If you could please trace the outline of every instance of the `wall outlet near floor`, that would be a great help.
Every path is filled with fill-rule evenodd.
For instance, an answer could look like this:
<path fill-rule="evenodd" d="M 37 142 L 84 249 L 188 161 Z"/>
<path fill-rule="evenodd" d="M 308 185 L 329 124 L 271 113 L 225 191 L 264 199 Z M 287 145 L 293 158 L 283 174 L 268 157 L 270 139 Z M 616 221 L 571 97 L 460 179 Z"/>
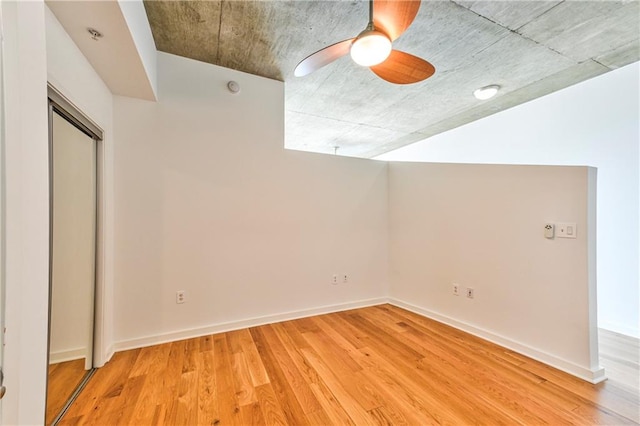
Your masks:
<path fill-rule="evenodd" d="M 458 284 L 457 283 L 453 283 L 452 285 L 452 289 L 453 295 L 458 296 L 459 296 L 460 292 L 460 288 Z"/>
<path fill-rule="evenodd" d="M 349 281 L 349 276 L 347 274 L 343 274 L 342 277 L 342 283 L 348 283 Z"/>
<path fill-rule="evenodd" d="M 331 284 L 336 285 L 338 284 L 338 275 L 336 274 L 335 273 L 332 277 Z"/>
<path fill-rule="evenodd" d="M 182 304 L 186 302 L 186 291 L 182 290 L 176 292 L 176 304 Z"/>
<path fill-rule="evenodd" d="M 466 297 L 472 299 L 474 298 L 474 289 L 472 288 L 467 288 L 466 291 Z"/>

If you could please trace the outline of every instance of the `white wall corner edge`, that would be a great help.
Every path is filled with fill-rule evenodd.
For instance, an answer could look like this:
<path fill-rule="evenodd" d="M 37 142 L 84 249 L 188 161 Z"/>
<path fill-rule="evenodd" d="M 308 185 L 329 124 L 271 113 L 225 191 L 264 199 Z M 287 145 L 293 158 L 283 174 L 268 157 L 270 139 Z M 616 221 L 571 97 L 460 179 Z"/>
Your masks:
<path fill-rule="evenodd" d="M 593 384 L 596 384 L 606 380 L 605 370 L 600 366 L 593 368 L 585 368 L 574 363 L 511 339 L 454 319 L 427 309 L 426 309 L 392 297 L 387 300 L 389 304 L 402 308 L 417 314 L 450 326 L 470 334 L 514 351 Z"/>
<path fill-rule="evenodd" d="M 150 88 L 150 92 L 145 100 L 156 101 L 158 97 L 157 68 L 157 52 L 154 39 L 142 0 L 118 0 L 117 2 L 129 31 L 134 45 L 136 49 Z"/>
<path fill-rule="evenodd" d="M 338 304 L 282 313 L 223 323 L 215 324 L 208 326 L 181 330 L 133 339 L 119 341 L 110 346 L 108 352 L 107 361 L 116 352 L 144 347 L 214 334 L 232 331 L 245 328 L 258 326 L 303 318 L 312 316 L 325 314 L 372 306 L 388 303 L 390 301 L 385 297 L 380 297 Z"/>

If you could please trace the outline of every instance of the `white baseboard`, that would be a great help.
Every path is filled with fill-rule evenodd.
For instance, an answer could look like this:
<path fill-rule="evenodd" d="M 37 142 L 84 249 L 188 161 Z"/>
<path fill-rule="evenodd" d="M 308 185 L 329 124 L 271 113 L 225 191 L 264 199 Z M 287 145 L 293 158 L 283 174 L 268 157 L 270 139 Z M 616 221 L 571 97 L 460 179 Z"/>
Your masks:
<path fill-rule="evenodd" d="M 388 298 L 375 298 L 364 300 L 334 305 L 325 306 L 303 310 L 265 316 L 243 320 L 217 324 L 203 327 L 176 331 L 138 338 L 116 342 L 110 348 L 110 353 L 149 346 L 230 331 L 273 323 L 336 312 L 388 303 Z M 111 358 L 110 354 L 107 359 Z"/>
<path fill-rule="evenodd" d="M 100 358 L 95 358 L 94 356 L 94 363 L 95 361 L 94 367 L 97 368 L 103 367 L 106 363 L 110 361 L 115 352 L 114 349 L 114 345 L 112 344 L 107 347 L 106 351 L 102 354 Z"/>
<path fill-rule="evenodd" d="M 105 363 L 109 361 L 112 357 L 114 355 L 115 351 L 114 345 L 112 343 L 107 349 L 107 351 L 104 360 Z"/>
<path fill-rule="evenodd" d="M 55 364 L 63 362 L 71 361 L 85 358 L 87 352 L 86 348 L 77 348 L 73 349 L 65 350 L 63 351 L 51 352 L 49 356 L 49 364 Z"/>
<path fill-rule="evenodd" d="M 509 349 L 565 372 L 586 381 L 594 384 L 602 382 L 606 379 L 604 368 L 589 369 L 543 351 L 532 347 L 514 340 L 440 314 L 411 304 L 394 298 L 389 298 L 388 303 L 453 327 L 460 330 Z"/>

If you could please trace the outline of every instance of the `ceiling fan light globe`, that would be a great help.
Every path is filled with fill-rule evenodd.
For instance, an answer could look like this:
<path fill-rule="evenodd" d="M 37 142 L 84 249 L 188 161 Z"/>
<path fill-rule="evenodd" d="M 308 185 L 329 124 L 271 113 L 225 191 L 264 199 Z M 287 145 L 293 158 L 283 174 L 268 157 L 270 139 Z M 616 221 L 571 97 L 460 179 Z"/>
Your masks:
<path fill-rule="evenodd" d="M 371 67 L 372 66 L 377 65 L 385 61 L 391 53 L 392 48 L 390 39 L 384 34 L 378 31 L 372 30 L 367 30 L 360 34 L 357 39 L 353 42 L 350 52 L 352 58 L 358 65 Z"/>

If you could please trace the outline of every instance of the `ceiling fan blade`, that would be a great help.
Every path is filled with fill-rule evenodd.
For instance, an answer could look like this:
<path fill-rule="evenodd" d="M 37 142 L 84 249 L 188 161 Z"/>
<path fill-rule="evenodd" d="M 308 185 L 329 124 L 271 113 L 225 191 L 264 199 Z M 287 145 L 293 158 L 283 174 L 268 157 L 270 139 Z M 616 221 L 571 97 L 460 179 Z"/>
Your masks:
<path fill-rule="evenodd" d="M 373 0 L 373 14 L 374 26 L 387 34 L 392 41 L 396 39 L 410 26 L 417 14 L 420 7 L 420 0 Z"/>
<path fill-rule="evenodd" d="M 409 84 L 418 82 L 427 79 L 435 73 L 435 69 L 433 65 L 426 61 L 413 55 L 393 49 L 387 60 L 378 65 L 370 67 L 373 72 L 381 78 L 389 82 L 397 84 Z"/>
<path fill-rule="evenodd" d="M 351 45 L 354 39 L 354 38 L 342 41 L 326 47 L 310 55 L 301 61 L 296 67 L 293 74 L 297 77 L 305 76 L 315 71 L 349 53 Z"/>

